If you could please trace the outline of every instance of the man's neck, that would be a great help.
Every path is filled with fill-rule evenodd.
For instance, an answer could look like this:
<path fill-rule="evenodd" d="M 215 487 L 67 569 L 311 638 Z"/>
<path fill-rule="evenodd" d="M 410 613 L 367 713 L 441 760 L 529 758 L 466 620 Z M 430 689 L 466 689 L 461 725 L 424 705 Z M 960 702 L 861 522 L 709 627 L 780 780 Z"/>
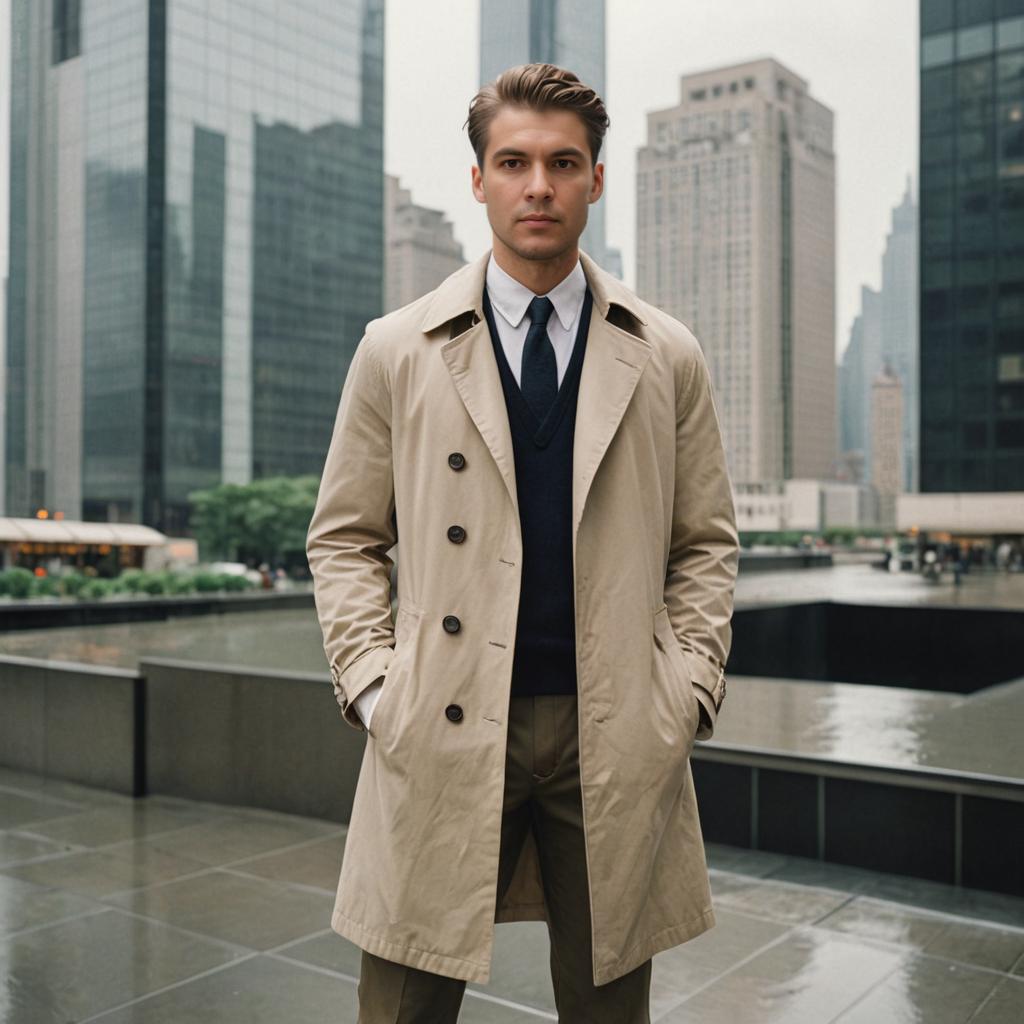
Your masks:
<path fill-rule="evenodd" d="M 545 295 L 565 279 L 572 271 L 579 259 L 579 251 L 578 246 L 550 260 L 529 260 L 521 258 L 495 240 L 492 250 L 495 261 L 504 272 L 537 295 Z"/>

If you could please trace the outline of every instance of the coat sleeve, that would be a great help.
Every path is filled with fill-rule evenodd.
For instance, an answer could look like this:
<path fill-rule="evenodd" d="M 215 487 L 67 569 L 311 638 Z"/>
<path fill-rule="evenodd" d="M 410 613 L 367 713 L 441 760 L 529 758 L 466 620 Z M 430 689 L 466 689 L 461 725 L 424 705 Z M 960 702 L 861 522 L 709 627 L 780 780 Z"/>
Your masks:
<path fill-rule="evenodd" d="M 335 694 L 345 721 L 358 730 L 366 730 L 353 702 L 365 689 L 385 674 L 395 647 L 390 598 L 390 561 L 387 553 L 396 541 L 391 435 L 391 400 L 387 376 L 374 347 L 375 339 L 368 328 L 354 353 L 342 391 L 313 515 L 307 532 L 306 552 L 313 579 L 315 603 Z"/>
<path fill-rule="evenodd" d="M 725 693 L 725 665 L 731 643 L 731 621 L 739 552 L 734 506 L 720 427 L 713 398 L 710 376 L 700 345 L 690 336 L 692 355 L 677 396 L 676 465 L 671 539 L 665 586 L 665 599 L 673 629 L 686 657 L 697 697 L 704 710 L 696 738 L 710 739 Z"/>

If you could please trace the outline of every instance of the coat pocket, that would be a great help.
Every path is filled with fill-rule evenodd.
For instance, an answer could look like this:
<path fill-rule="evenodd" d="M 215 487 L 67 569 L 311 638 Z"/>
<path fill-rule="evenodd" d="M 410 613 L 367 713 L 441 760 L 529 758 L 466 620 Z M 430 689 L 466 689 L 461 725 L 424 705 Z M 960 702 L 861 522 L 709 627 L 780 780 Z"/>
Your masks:
<path fill-rule="evenodd" d="M 666 658 L 672 669 L 670 679 L 676 699 L 676 704 L 690 728 L 688 739 L 692 742 L 695 738 L 699 722 L 699 711 L 698 700 L 693 688 L 692 676 L 686 656 L 675 635 L 669 619 L 667 606 L 663 603 L 655 612 L 653 618 L 653 633 L 656 646 Z"/>
<path fill-rule="evenodd" d="M 394 653 L 383 678 L 380 694 L 374 706 L 367 731 L 375 741 L 380 739 L 387 730 L 390 706 L 396 696 L 401 700 L 401 693 L 394 693 L 403 689 L 402 681 L 405 676 L 404 670 L 409 664 L 418 631 L 417 627 L 422 613 L 421 609 L 404 602 L 399 604 L 396 614 L 394 631 L 395 641 Z"/>

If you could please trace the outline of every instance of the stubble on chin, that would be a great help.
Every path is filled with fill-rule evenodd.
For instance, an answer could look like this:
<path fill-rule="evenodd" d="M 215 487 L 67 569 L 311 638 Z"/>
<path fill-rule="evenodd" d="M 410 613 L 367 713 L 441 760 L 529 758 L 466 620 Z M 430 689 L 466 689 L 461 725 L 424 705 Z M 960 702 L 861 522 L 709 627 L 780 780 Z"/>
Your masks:
<path fill-rule="evenodd" d="M 551 261 L 561 257 L 573 247 L 563 239 L 558 242 L 540 243 L 521 243 L 499 235 L 499 238 L 505 246 L 519 258 L 531 261 Z"/>

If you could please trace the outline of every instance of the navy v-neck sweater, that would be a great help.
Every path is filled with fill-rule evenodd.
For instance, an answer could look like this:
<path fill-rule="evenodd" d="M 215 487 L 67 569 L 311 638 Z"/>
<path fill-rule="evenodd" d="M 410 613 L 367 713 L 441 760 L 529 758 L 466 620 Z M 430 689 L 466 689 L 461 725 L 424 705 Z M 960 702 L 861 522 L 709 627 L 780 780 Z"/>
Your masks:
<path fill-rule="evenodd" d="M 543 422 L 539 421 L 524 398 L 504 354 L 489 297 L 484 289 L 483 306 L 502 384 L 514 452 L 516 482 L 523 547 L 520 593 L 511 686 L 512 697 L 577 693 L 575 650 L 574 587 L 572 548 L 572 455 L 578 393 L 593 300 L 589 287 L 585 293 L 572 353 L 557 395 Z"/>

